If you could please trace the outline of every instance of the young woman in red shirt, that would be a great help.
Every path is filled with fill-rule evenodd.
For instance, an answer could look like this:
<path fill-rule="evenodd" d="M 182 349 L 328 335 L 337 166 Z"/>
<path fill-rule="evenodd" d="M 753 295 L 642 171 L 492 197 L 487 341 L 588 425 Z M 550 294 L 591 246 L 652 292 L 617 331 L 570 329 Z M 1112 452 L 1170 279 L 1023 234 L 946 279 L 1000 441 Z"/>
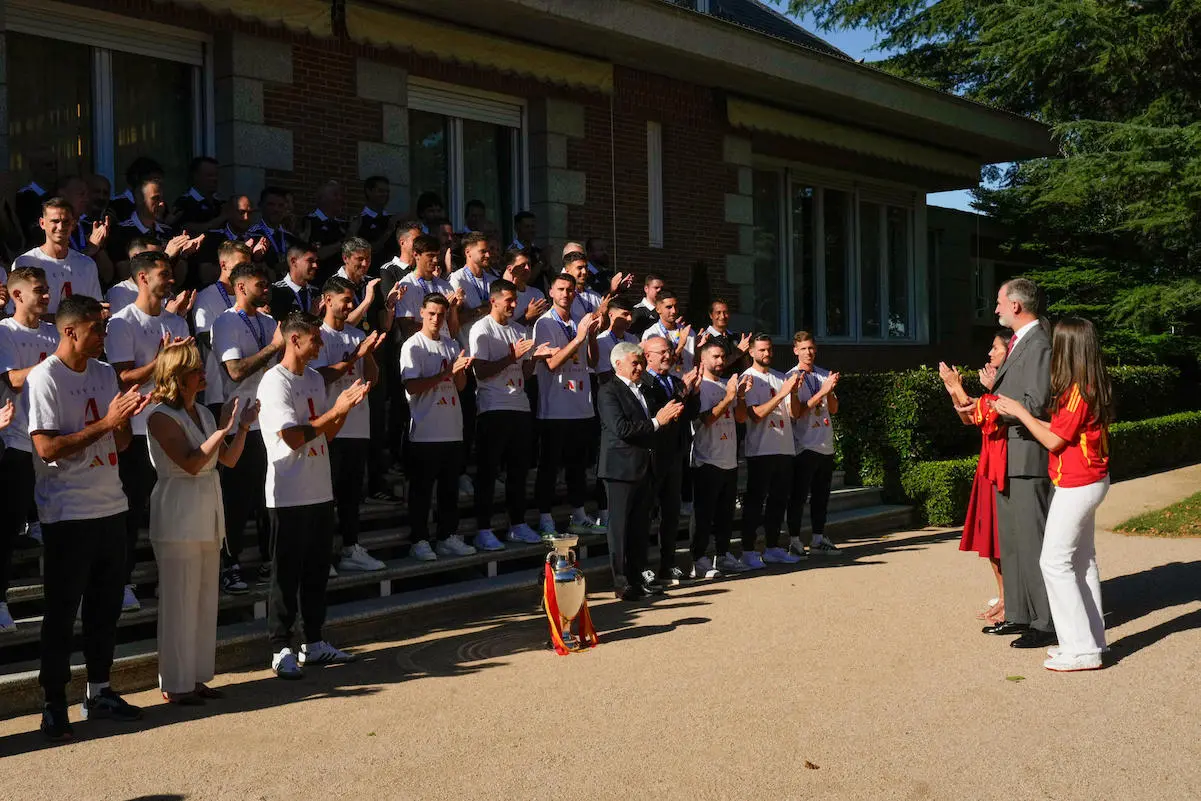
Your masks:
<path fill-rule="evenodd" d="M 1108 428 L 1113 418 L 1112 388 L 1100 353 L 1097 333 L 1091 321 L 1067 317 L 1056 325 L 1052 342 L 1050 423 L 1036 419 L 1018 402 L 1002 396 L 992 404 L 998 413 L 1016 418 L 1050 451 L 1049 473 L 1055 487 L 1047 519 L 1040 564 L 1060 645 L 1043 664 L 1047 669 L 1066 672 L 1101 668 L 1106 643 L 1094 538 L 1095 512 L 1109 489 Z"/>

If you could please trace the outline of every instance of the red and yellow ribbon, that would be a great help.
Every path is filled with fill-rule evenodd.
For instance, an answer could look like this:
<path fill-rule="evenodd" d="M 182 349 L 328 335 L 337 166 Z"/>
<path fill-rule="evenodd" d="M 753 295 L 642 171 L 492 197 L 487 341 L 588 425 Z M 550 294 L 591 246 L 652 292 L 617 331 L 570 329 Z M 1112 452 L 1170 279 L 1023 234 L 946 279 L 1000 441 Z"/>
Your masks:
<path fill-rule="evenodd" d="M 564 655 L 595 647 L 599 641 L 589 613 L 586 597 L 582 603 L 580 611 L 576 618 L 578 647 L 568 647 L 564 640 L 556 594 L 553 590 L 554 576 L 551 564 L 547 561 L 544 573 L 543 606 L 549 621 L 551 637 L 557 654 Z"/>

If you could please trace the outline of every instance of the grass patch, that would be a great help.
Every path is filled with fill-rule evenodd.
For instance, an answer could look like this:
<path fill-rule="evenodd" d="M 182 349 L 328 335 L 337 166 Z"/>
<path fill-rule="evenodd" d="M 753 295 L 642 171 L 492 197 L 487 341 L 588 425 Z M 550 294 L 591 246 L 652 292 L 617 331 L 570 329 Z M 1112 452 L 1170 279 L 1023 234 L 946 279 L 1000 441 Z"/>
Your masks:
<path fill-rule="evenodd" d="M 1116 530 L 1123 533 L 1148 536 L 1169 537 L 1201 537 L 1201 491 L 1179 502 L 1165 508 L 1136 516 L 1122 523 Z"/>

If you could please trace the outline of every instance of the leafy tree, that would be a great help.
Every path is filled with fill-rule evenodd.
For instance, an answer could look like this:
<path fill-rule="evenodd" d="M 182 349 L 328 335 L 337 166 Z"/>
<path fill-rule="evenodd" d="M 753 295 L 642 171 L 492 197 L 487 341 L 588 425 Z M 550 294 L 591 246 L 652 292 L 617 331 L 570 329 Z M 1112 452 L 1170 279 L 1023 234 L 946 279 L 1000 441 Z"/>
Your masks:
<path fill-rule="evenodd" d="M 1021 0 L 789 0 L 792 14 L 812 14 L 822 30 L 853 27 L 875 31 L 878 49 L 894 54 L 874 63 L 879 68 L 979 101 L 1038 119 L 1052 126 L 1062 157 L 987 168 L 985 177 L 996 187 L 975 189 L 975 207 L 1013 227 L 1013 247 L 1034 254 L 1042 265 L 1038 278 L 1048 291 L 1052 314 L 1081 313 L 1106 322 L 1114 355 L 1173 359 L 1183 353 L 1201 354 L 1201 196 L 1201 0 Z"/>

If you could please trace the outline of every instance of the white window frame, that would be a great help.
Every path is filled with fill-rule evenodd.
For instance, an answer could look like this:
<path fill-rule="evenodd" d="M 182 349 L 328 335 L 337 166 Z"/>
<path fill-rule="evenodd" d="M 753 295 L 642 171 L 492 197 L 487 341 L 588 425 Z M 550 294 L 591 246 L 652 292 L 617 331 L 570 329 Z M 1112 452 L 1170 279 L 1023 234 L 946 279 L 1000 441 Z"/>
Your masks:
<path fill-rule="evenodd" d="M 808 186 L 815 189 L 812 239 L 814 243 L 813 263 L 814 323 L 816 336 L 832 344 L 860 344 L 910 346 L 928 343 L 928 300 L 919 288 L 925 285 L 926 266 L 925 209 L 924 192 L 916 187 L 882 181 L 870 181 L 854 175 L 773 159 L 756 159 L 753 169 L 757 171 L 775 171 L 780 175 L 782 203 L 781 207 L 780 290 L 783 296 L 775 341 L 779 344 L 790 342 L 795 319 L 794 233 L 791 204 L 794 186 Z M 827 190 L 846 192 L 851 228 L 849 234 L 847 276 L 848 306 L 847 335 L 830 336 L 827 331 L 825 227 Z M 908 295 L 910 335 L 904 338 L 888 337 L 889 272 L 888 267 L 887 206 L 899 207 L 908 210 L 909 230 L 908 270 L 910 286 Z M 879 204 L 879 237 L 881 336 L 867 338 L 861 334 L 862 302 L 861 205 L 864 201 Z"/>
<path fill-rule="evenodd" d="M 463 120 L 487 122 L 515 129 L 518 134 L 511 138 L 510 158 L 514 173 L 511 177 L 511 208 L 516 212 L 529 209 L 528 104 L 524 98 L 479 90 L 438 81 L 410 76 L 408 80 L 408 109 L 441 115 L 449 119 L 447 149 L 449 174 L 447 178 L 448 197 L 443 199 L 450 219 L 457 231 L 465 224 L 465 204 L 470 198 L 465 197 L 463 167 Z M 508 221 L 496 220 L 503 230 L 508 230 Z"/>
<path fill-rule="evenodd" d="M 647 121 L 647 174 L 648 210 L 648 245 L 652 248 L 664 248 L 664 196 L 662 160 L 663 156 L 662 129 L 660 123 L 653 121 Z"/>
<path fill-rule="evenodd" d="M 193 115 L 193 155 L 215 155 L 214 81 L 211 37 L 205 33 L 47 0 L 8 0 L 5 10 L 5 31 L 82 44 L 90 48 L 93 61 L 92 169 L 110 180 L 116 194 L 123 183 L 114 173 L 116 148 L 113 113 L 112 52 L 119 51 L 192 65 Z"/>

